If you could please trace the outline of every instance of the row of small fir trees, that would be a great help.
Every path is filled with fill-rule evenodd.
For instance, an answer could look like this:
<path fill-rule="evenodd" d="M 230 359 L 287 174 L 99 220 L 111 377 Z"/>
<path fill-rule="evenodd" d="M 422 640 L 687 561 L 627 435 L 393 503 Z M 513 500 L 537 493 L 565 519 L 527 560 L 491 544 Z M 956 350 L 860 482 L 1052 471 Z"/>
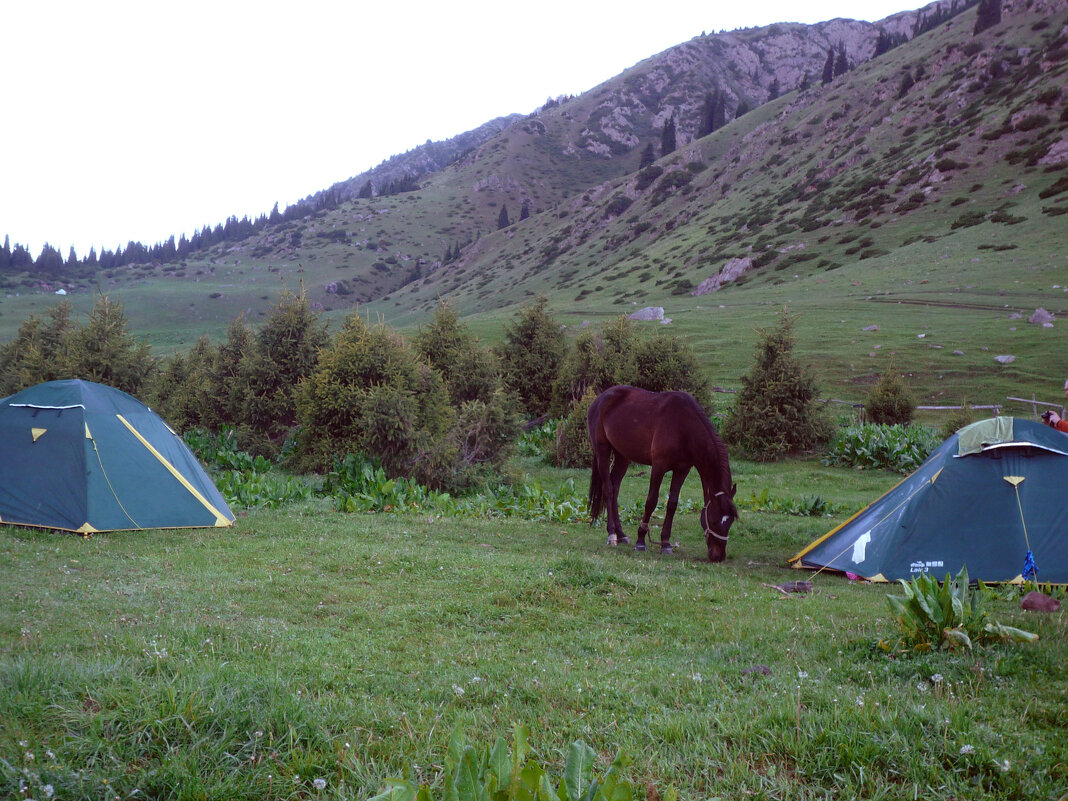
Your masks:
<path fill-rule="evenodd" d="M 583 467 L 590 463 L 585 410 L 596 395 L 616 383 L 656 390 L 687 390 L 712 414 L 711 385 L 691 346 L 664 332 L 646 335 L 622 315 L 598 331 L 584 330 L 569 344 L 543 296 L 516 313 L 497 347 L 487 347 L 474 337 L 446 302 L 439 303 L 432 320 L 408 339 L 383 323 L 370 323 L 354 311 L 332 337 L 321 314 L 312 309 L 304 293 L 285 290 L 257 329 L 240 317 L 230 323 L 225 340 L 216 345 L 203 336 L 186 352 L 159 359 L 130 333 L 121 304 L 101 294 L 84 325 L 77 322 L 68 300 L 23 322 L 15 338 L 0 348 L 0 398 L 42 381 L 78 377 L 114 386 L 147 402 L 178 431 L 197 428 L 213 431 L 230 430 L 242 449 L 279 458 L 292 470 L 329 471 L 334 459 L 354 451 L 379 461 L 390 475 L 406 475 L 434 488 L 457 491 L 499 474 L 527 419 L 559 419 L 553 456 L 557 465 Z M 754 364 L 723 421 L 722 432 L 733 453 L 764 460 L 811 449 L 828 439 L 834 428 L 818 400 L 815 379 L 795 358 L 793 320 L 784 309 L 777 326 L 759 332 Z M 911 416 L 912 401 L 898 379 L 888 373 L 874 394 L 894 414 Z"/>

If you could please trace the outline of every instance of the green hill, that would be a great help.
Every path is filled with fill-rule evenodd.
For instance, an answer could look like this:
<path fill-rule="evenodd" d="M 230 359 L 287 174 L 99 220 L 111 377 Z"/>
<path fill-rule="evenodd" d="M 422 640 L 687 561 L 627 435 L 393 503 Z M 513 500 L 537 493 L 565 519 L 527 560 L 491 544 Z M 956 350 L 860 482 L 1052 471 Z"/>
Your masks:
<path fill-rule="evenodd" d="M 922 403 L 1001 403 L 1008 394 L 1058 399 L 1066 368 L 1056 330 L 1026 322 L 1040 306 L 1061 318 L 1068 303 L 1068 95 L 1068 3 L 1036 1 L 1005 8 L 1001 23 L 975 36 L 975 7 L 873 58 L 882 36 L 905 37 L 949 4 L 897 15 L 877 24 L 837 20 L 813 26 L 783 25 L 699 37 L 656 55 L 579 97 L 560 99 L 476 145 L 428 165 L 425 151 L 391 165 L 392 173 L 417 176 L 415 191 L 351 199 L 179 262 L 125 267 L 70 286 L 79 309 L 89 305 L 87 290 L 96 285 L 123 300 L 133 325 L 160 353 L 189 345 L 201 332 L 217 336 L 238 313 L 256 321 L 284 283 L 303 282 L 312 300 L 333 318 L 358 308 L 402 328 L 421 324 L 439 297 L 449 297 L 480 334 L 492 339 L 517 307 L 544 293 L 561 321 L 574 329 L 647 306 L 662 306 L 673 330 L 695 344 L 714 383 L 734 387 L 752 359 L 753 328 L 769 324 L 783 304 L 798 311 L 799 353 L 817 366 L 823 394 L 858 401 L 890 360 L 910 373 Z M 55 303 L 51 292 L 32 292 L 30 281 L 10 281 L 0 308 L 0 339 L 8 339 L 25 316 Z M 669 118 L 676 122 L 678 148 L 641 171 L 638 164 L 649 143 L 660 154 L 661 130 Z M 713 92 L 724 101 L 726 124 L 700 139 L 705 97 Z M 855 68 L 822 85 L 827 50 L 840 47 Z M 348 199 L 373 176 L 367 174 L 339 184 Z M 497 230 L 502 205 L 512 224 Z M 795 89 L 807 72 L 809 89 Z"/>

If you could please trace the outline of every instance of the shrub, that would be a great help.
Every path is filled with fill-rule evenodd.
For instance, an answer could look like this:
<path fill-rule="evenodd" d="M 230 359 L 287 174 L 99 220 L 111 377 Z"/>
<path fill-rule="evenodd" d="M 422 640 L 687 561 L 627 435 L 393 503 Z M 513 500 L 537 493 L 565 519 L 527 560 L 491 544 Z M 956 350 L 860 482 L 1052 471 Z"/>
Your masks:
<path fill-rule="evenodd" d="M 369 326 L 356 313 L 349 317 L 331 345 L 323 351 L 317 371 L 301 384 L 296 402 L 300 423 L 294 461 L 302 469 L 325 470 L 337 454 L 362 453 L 374 456 L 391 476 L 408 475 L 433 487 L 451 486 L 456 462 L 456 446 L 447 439 L 455 418 L 442 377 L 420 358 L 402 338 L 383 324 Z"/>
<path fill-rule="evenodd" d="M 759 460 L 772 460 L 789 453 L 811 448 L 828 439 L 831 433 L 830 421 L 815 407 L 816 389 L 814 378 L 794 359 L 793 320 L 784 308 L 778 327 L 771 330 L 760 330 L 755 363 L 749 374 L 742 378 L 742 389 L 724 425 L 723 433 L 728 442 L 752 458 Z"/>
<path fill-rule="evenodd" d="M 22 322 L 14 339 L 4 345 L 0 345 L 0 397 L 4 397 L 41 382 L 72 377 L 69 366 L 68 349 L 68 337 L 77 325 L 72 321 L 73 307 L 69 300 L 63 300 L 50 310 L 46 321 L 35 315 L 29 316 Z"/>
<path fill-rule="evenodd" d="M 981 211 L 970 211 L 964 213 L 951 224 L 951 228 L 955 230 L 960 228 L 971 227 L 983 223 L 986 219 L 986 214 Z"/>
<path fill-rule="evenodd" d="M 707 413 L 711 414 L 711 388 L 708 379 L 701 373 L 699 361 L 691 346 L 676 337 L 659 332 L 653 336 L 639 341 L 634 348 L 632 359 L 620 360 L 621 371 L 615 383 L 625 383 L 655 392 L 675 390 L 686 391 L 695 397 Z"/>
<path fill-rule="evenodd" d="M 156 367 L 149 347 L 145 342 L 136 340 L 128 331 L 128 322 L 121 303 L 111 300 L 107 295 L 99 295 L 95 301 L 87 323 L 84 327 L 72 327 L 66 335 L 66 346 L 70 377 L 76 377 L 118 388 L 134 396 L 140 396 Z"/>
<path fill-rule="evenodd" d="M 649 187 L 655 180 L 663 174 L 663 168 L 657 165 L 651 165 L 638 172 L 636 179 L 635 187 L 638 191 L 642 191 Z"/>
<path fill-rule="evenodd" d="M 440 373 L 447 387 L 452 404 L 458 407 L 468 401 L 480 401 L 488 404 L 499 386 L 499 372 L 496 360 L 490 350 L 482 348 L 466 327 L 460 324 L 457 313 L 445 300 L 440 300 L 432 322 L 419 330 L 413 341 L 416 350 L 428 363 Z"/>
<path fill-rule="evenodd" d="M 237 372 L 237 390 L 240 394 L 233 399 L 241 405 L 236 422 L 249 429 L 257 451 L 275 452 L 298 419 L 296 399 L 297 386 L 315 370 L 321 349 L 329 343 L 326 323 L 319 313 L 313 311 L 303 290 L 298 296 L 284 289 L 260 330 L 253 335 L 251 346 L 241 359 Z"/>
<path fill-rule="evenodd" d="M 633 202 L 629 197 L 621 194 L 616 194 L 605 207 L 603 214 L 607 218 L 616 217 L 624 213 Z"/>
<path fill-rule="evenodd" d="M 873 423 L 884 424 L 897 424 L 908 425 L 912 420 L 915 403 L 913 396 L 902 376 L 893 369 L 893 361 L 890 366 L 880 378 L 869 394 L 865 406 L 868 419 Z"/>
<path fill-rule="evenodd" d="M 659 332 L 651 336 L 640 335 L 632 320 L 620 316 L 600 333 L 582 332 L 566 355 L 554 387 L 550 414 L 559 417 L 567 416 L 574 404 L 589 390 L 597 394 L 616 384 L 627 384 L 652 391 L 682 390 L 692 393 L 704 407 L 708 408 L 711 393 L 708 380 L 702 374 L 697 356 L 690 346 L 678 338 Z"/>
<path fill-rule="evenodd" d="M 587 412 L 596 395 L 590 388 L 584 396 L 573 404 L 567 416 L 557 424 L 555 439 L 555 464 L 559 467 L 568 467 L 589 468 L 592 463 L 592 451 L 589 439 L 587 423 Z"/>
<path fill-rule="evenodd" d="M 517 393 L 524 409 L 530 416 L 535 417 L 547 412 L 551 404 L 552 388 L 565 352 L 565 344 L 562 331 L 547 310 L 548 300 L 542 295 L 532 305 L 520 310 L 514 323 L 506 328 L 503 342 L 495 350 L 500 362 L 505 385 Z"/>
<path fill-rule="evenodd" d="M 454 486 L 464 486 L 472 482 L 478 474 L 486 470 L 499 471 L 514 449 L 520 427 L 520 418 L 518 402 L 512 394 L 498 388 L 487 401 L 476 399 L 464 402 L 460 408 L 451 432 L 460 462 Z"/>
<path fill-rule="evenodd" d="M 828 454 L 824 459 L 824 464 L 865 469 L 886 469 L 906 473 L 913 471 L 922 464 L 943 439 L 925 427 L 869 423 L 850 427 L 839 432 L 829 447 Z"/>
<path fill-rule="evenodd" d="M 617 377 L 630 373 L 626 366 L 633 357 L 635 334 L 633 323 L 621 315 L 601 333 L 588 330 L 581 333 L 566 354 L 554 383 L 549 414 L 555 417 L 564 417 L 569 413 L 573 405 L 589 391 L 598 394 L 619 381 Z"/>
<path fill-rule="evenodd" d="M 940 433 L 943 439 L 950 437 L 957 431 L 973 422 L 973 416 L 971 411 L 968 407 L 966 401 L 962 401 L 961 408 L 953 411 L 943 424 L 940 430 Z"/>
<path fill-rule="evenodd" d="M 187 354 L 178 353 L 163 361 L 154 382 L 152 406 L 168 423 L 174 430 L 182 432 L 197 427 L 216 431 L 221 423 L 213 413 L 216 389 L 213 379 L 217 369 L 220 351 L 205 336 L 201 336 Z"/>
<path fill-rule="evenodd" d="M 897 643 L 878 642 L 881 649 L 909 652 L 921 652 L 942 648 L 955 649 L 962 646 L 971 649 L 974 644 L 995 641 L 1031 642 L 1039 638 L 1036 634 L 990 621 L 987 613 L 982 607 L 983 593 L 970 590 L 967 570 L 964 566 L 954 580 L 947 574 L 942 585 L 928 573 L 921 573 L 910 581 L 899 580 L 905 596 L 887 596 L 891 613 L 899 627 L 899 637 Z"/>

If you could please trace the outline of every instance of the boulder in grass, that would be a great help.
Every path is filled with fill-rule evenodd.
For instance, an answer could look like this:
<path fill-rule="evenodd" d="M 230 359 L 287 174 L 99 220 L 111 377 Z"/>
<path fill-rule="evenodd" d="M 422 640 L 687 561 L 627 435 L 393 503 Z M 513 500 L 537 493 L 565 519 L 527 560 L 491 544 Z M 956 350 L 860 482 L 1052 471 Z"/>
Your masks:
<path fill-rule="evenodd" d="M 642 321 L 658 321 L 664 319 L 664 307 L 647 307 L 628 315 L 628 319 Z"/>
<path fill-rule="evenodd" d="M 1009 364 L 1016 360 L 1014 355 L 998 355 L 994 357 L 996 362 L 1003 364 Z"/>
<path fill-rule="evenodd" d="M 1039 307 L 1028 319 L 1028 322 L 1033 324 L 1046 326 L 1045 325 L 1050 324 L 1055 320 L 1054 315 L 1043 308 Z"/>

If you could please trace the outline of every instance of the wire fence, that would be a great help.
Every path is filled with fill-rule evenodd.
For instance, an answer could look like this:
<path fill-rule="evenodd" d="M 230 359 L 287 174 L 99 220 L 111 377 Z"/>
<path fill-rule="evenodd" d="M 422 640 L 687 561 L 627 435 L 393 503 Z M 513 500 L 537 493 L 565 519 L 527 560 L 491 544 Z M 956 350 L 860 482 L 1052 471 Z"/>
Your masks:
<path fill-rule="evenodd" d="M 925 411 L 958 411 L 964 409 L 971 411 L 992 411 L 994 416 L 1000 416 L 1007 403 L 996 403 L 992 404 L 936 405 L 917 405 L 915 409 Z M 1030 406 L 1033 418 L 1038 419 L 1041 414 L 1039 407 L 1056 410 L 1062 418 L 1067 416 L 1065 404 L 1058 402 L 1049 402 L 1037 400 L 1033 394 L 1030 398 L 1010 396 L 1005 397 L 1008 403 Z M 828 404 L 835 404 L 848 406 L 856 410 L 863 423 L 865 403 L 834 398 L 817 398 L 817 402 Z M 739 390 L 723 387 L 713 386 L 711 391 L 721 393 L 736 394 Z"/>

